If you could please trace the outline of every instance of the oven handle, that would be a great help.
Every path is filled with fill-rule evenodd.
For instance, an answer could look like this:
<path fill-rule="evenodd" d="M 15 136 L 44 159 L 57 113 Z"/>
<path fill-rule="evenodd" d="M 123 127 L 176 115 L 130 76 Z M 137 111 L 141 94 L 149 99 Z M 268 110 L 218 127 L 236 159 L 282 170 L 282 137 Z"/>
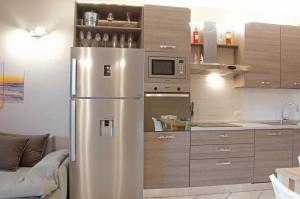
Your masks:
<path fill-rule="evenodd" d="M 191 96 L 187 93 L 147 93 L 146 92 L 145 97 L 177 97 L 188 98 Z"/>

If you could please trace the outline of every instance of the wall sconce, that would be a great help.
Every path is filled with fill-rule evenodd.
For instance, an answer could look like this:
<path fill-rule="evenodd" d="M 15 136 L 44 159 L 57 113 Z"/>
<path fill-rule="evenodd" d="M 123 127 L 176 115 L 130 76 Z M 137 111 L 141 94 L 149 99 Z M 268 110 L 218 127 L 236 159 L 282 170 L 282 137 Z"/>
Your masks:
<path fill-rule="evenodd" d="M 42 27 L 36 27 L 36 28 L 30 31 L 29 34 L 31 37 L 35 37 L 38 38 L 42 37 L 46 35 L 48 35 L 48 34 L 44 28 Z"/>

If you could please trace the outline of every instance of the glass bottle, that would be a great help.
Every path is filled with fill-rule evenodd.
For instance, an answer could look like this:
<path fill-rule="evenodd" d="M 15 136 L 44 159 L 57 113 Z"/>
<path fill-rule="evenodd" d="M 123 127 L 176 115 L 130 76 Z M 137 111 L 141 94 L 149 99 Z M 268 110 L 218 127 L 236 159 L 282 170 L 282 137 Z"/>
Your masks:
<path fill-rule="evenodd" d="M 226 31 L 225 36 L 225 44 L 228 45 L 232 45 L 232 32 L 230 31 Z"/>
<path fill-rule="evenodd" d="M 199 34 L 197 26 L 195 26 L 193 33 L 193 42 L 194 44 L 198 44 L 199 42 Z"/>

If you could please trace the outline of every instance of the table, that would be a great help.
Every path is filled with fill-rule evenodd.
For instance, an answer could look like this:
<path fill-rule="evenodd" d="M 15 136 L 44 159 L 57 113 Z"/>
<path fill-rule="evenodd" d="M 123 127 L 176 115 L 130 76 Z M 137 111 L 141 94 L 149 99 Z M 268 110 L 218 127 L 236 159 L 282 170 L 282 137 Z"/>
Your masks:
<path fill-rule="evenodd" d="M 293 168 L 277 168 L 276 171 L 278 180 L 287 187 L 291 190 L 299 194 L 300 194 L 300 167 L 295 167 Z"/>

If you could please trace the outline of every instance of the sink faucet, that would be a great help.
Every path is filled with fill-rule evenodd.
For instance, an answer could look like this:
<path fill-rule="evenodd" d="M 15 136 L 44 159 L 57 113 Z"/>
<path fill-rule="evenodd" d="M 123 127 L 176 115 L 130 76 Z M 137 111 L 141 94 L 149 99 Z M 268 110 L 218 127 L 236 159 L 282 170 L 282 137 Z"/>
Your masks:
<path fill-rule="evenodd" d="M 281 111 L 281 115 L 280 124 L 283 125 L 283 121 L 287 119 L 287 118 L 284 117 L 284 112 L 286 108 L 286 107 L 290 106 L 294 106 L 295 107 L 297 112 L 299 113 L 299 108 L 297 104 L 293 103 L 285 103 L 282 107 Z"/>

